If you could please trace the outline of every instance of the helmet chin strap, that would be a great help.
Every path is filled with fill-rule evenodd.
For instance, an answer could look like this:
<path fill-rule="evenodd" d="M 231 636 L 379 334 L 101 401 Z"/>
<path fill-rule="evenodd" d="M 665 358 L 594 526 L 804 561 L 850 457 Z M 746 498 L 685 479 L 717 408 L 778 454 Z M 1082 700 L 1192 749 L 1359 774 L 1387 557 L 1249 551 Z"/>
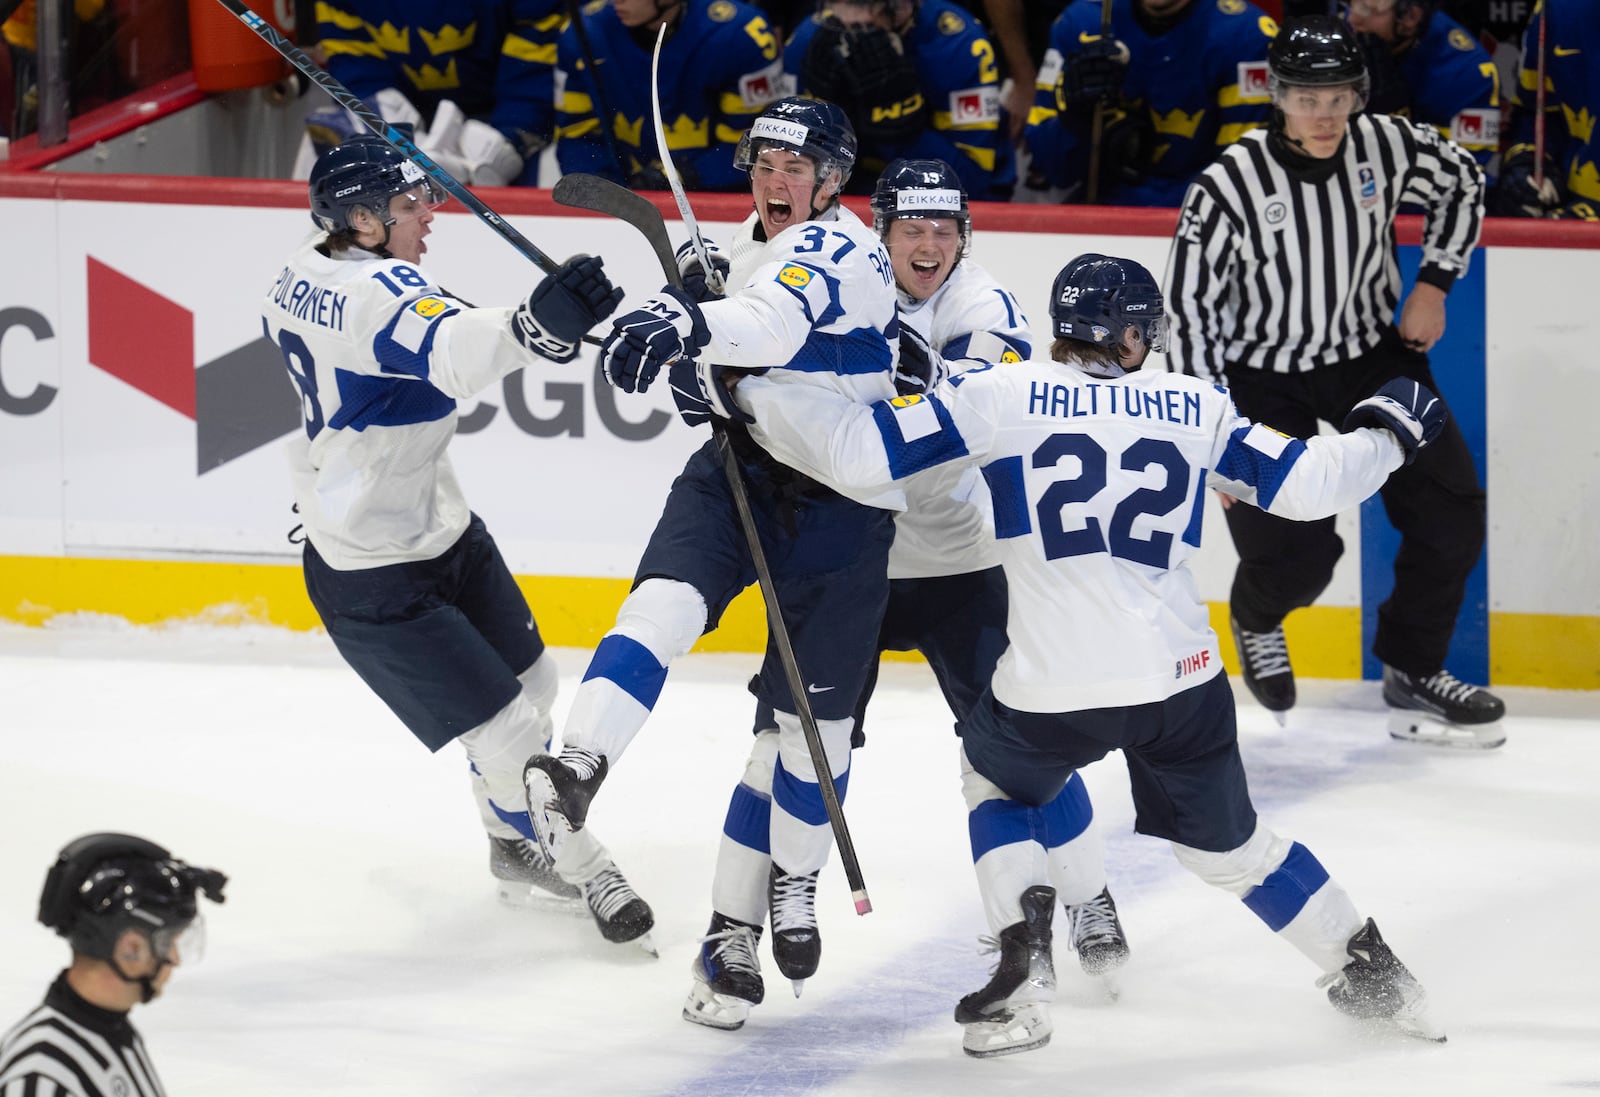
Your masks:
<path fill-rule="evenodd" d="M 158 957 L 154 971 L 144 976 L 132 976 L 124 971 L 113 955 L 108 962 L 115 974 L 126 983 L 138 985 L 141 989 L 141 1003 L 148 1004 L 158 995 L 154 982 L 164 968 L 170 964 L 169 960 Z"/>

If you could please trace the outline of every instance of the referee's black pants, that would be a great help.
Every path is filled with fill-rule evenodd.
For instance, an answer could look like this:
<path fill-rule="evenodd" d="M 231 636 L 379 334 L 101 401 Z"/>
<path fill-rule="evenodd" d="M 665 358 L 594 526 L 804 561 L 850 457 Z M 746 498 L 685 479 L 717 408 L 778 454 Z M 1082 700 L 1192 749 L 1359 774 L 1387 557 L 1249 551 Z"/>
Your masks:
<path fill-rule="evenodd" d="M 1392 595 L 1379 607 L 1373 654 L 1383 662 L 1411 675 L 1429 676 L 1443 666 L 1469 575 L 1480 556 L 1486 529 L 1486 498 L 1463 436 L 1452 415 L 1440 436 L 1410 464 L 1394 472 L 1379 493 L 1390 521 L 1401 534 Z M 1262 633 L 1276 627 L 1291 610 L 1312 604 L 1326 588 L 1343 549 L 1333 518 L 1304 523 L 1276 517 L 1247 504 L 1228 507 L 1225 517 L 1241 560 L 1232 586 L 1230 611 L 1243 629 Z M 1438 391 L 1424 353 L 1406 349 L 1392 328 L 1376 348 L 1355 360 L 1300 373 L 1284 374 L 1239 367 L 1228 369 L 1228 380 L 1236 408 L 1248 418 L 1302 439 L 1316 435 L 1318 419 L 1339 427 L 1354 404 L 1376 392 L 1387 381 L 1405 375 Z"/>

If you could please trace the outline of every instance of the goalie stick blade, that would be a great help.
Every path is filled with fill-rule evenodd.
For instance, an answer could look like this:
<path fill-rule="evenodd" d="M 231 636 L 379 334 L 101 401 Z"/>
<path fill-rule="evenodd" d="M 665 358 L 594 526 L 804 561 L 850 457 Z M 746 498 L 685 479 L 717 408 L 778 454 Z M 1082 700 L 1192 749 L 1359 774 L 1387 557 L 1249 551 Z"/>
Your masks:
<path fill-rule="evenodd" d="M 676 258 L 662 214 L 653 203 L 634 192 L 599 176 L 581 173 L 562 175 L 552 190 L 552 196 L 558 204 L 605 214 L 631 225 L 645 237 L 672 284 L 681 285 Z"/>

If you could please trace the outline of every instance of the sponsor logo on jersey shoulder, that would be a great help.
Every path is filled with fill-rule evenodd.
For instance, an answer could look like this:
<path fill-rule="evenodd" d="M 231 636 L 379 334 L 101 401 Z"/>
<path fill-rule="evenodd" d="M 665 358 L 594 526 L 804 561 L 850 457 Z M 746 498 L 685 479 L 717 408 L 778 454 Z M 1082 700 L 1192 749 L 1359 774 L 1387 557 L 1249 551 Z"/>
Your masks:
<path fill-rule="evenodd" d="M 919 394 L 911 394 L 892 398 L 889 402 L 893 407 L 902 409 L 911 407 L 924 401 L 924 397 Z"/>
<path fill-rule="evenodd" d="M 1477 146 L 1498 147 L 1500 136 L 1500 111 L 1495 108 L 1471 108 L 1460 112 L 1452 120 L 1450 131 L 1451 139 L 1465 146 Z"/>
<path fill-rule="evenodd" d="M 1001 354 L 1000 362 L 1004 364 L 1020 362 L 1022 360 L 1020 355 L 1013 349 L 1008 349 Z"/>
<path fill-rule="evenodd" d="M 774 140 L 799 147 L 805 145 L 809 134 L 809 129 L 805 125 L 768 117 L 756 119 L 748 132 L 752 141 L 763 139 Z"/>
<path fill-rule="evenodd" d="M 939 16 L 937 27 L 940 33 L 946 35 L 955 35 L 961 33 L 966 27 L 965 21 L 953 11 L 946 11 Z"/>
<path fill-rule="evenodd" d="M 1458 27 L 1451 30 L 1447 36 L 1449 44 L 1457 50 L 1470 51 L 1475 47 L 1476 41 L 1463 29 Z"/>
<path fill-rule="evenodd" d="M 786 264 L 778 273 L 775 280 L 782 284 L 791 288 L 801 289 L 809 285 L 815 275 L 812 271 L 802 266 L 795 264 Z"/>
<path fill-rule="evenodd" d="M 1053 89 L 1061 75 L 1064 64 L 1063 56 L 1057 49 L 1049 48 L 1046 52 L 1041 62 L 1036 81 L 1036 88 Z"/>
<path fill-rule="evenodd" d="M 449 307 L 446 302 L 436 297 L 422 297 L 409 306 L 411 311 L 424 319 L 432 319 L 445 311 Z"/>
<path fill-rule="evenodd" d="M 714 0 L 706 9 L 707 17 L 716 22 L 728 22 L 738 13 L 735 5 L 727 0 Z"/>
<path fill-rule="evenodd" d="M 903 443 L 908 444 L 939 433 L 941 428 L 933 403 L 920 394 L 895 397 L 889 401 L 893 418 Z"/>
<path fill-rule="evenodd" d="M 783 92 L 783 73 L 781 58 L 762 69 L 741 77 L 739 83 L 739 93 L 745 106 L 754 108 L 763 106 L 777 98 Z"/>
<path fill-rule="evenodd" d="M 1240 99 L 1247 102 L 1265 102 L 1269 97 L 1269 76 L 1267 64 L 1263 61 L 1241 62 L 1237 65 L 1237 80 Z"/>
<path fill-rule="evenodd" d="M 964 125 L 999 121 L 1001 105 L 998 86 L 980 86 L 950 92 L 948 108 L 953 125 Z"/>
<path fill-rule="evenodd" d="M 1246 5 L 1243 0 L 1218 0 L 1217 8 L 1225 14 L 1232 15 L 1237 15 L 1243 13 L 1246 9 Z"/>

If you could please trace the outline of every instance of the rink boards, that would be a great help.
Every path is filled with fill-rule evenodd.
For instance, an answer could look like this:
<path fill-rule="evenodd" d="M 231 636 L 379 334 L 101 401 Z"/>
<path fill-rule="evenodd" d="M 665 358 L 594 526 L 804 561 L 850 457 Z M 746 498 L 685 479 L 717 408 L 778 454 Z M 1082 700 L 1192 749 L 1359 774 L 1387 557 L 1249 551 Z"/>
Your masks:
<path fill-rule="evenodd" d="M 140 624 L 195 617 L 315 627 L 300 581 L 283 442 L 299 427 L 298 399 L 261 327 L 259 303 L 309 224 L 301 185 L 271 182 L 78 176 L 0 178 L 0 223 L 6 226 L 0 282 L 0 618 L 40 625 L 63 613 L 107 613 Z M 1600 275 L 1598 227 L 1491 223 L 1471 271 L 1451 293 L 1447 337 L 1433 355 L 1433 370 L 1466 432 L 1489 488 L 1489 544 L 1464 607 L 1449 665 L 1460 675 L 1501 684 L 1600 689 L 1600 446 L 1591 411 L 1600 404 L 1600 320 L 1588 298 Z M 572 364 L 529 368 L 466 404 L 452 456 L 474 508 L 487 520 L 553 644 L 591 647 L 609 624 L 675 472 L 704 436 L 677 421 L 666 393 L 616 394 L 599 381 L 591 351 Z M 1064 261 L 1083 250 L 1124 254 L 1163 271 L 1171 211 L 1091 211 L 1024 206 L 975 206 L 975 256 L 1018 296 L 1035 325 L 1041 354 L 1049 283 Z M 1395 540 L 1376 501 L 1340 518 L 1347 552 L 1323 601 L 1289 620 L 1298 671 L 1310 677 L 1372 677 L 1377 669 L 1361 654 L 1387 585 Z M 546 253 L 599 252 L 633 304 L 662 282 L 654 255 L 628 225 L 555 207 L 546 192 L 496 190 L 484 196 Z M 538 281 L 537 269 L 468 213 L 438 217 L 425 264 L 439 283 L 476 304 L 512 305 Z M 1227 649 L 1226 595 L 1235 558 L 1213 499 L 1197 571 Z M 755 650 L 763 640 L 759 603 L 746 596 L 706 650 Z M 724 239 L 749 209 L 748 198 L 697 197 L 707 235 Z M 1415 218 L 1401 224 L 1402 260 L 1414 270 L 1420 249 Z M 665 199 L 675 240 L 683 235 Z"/>

